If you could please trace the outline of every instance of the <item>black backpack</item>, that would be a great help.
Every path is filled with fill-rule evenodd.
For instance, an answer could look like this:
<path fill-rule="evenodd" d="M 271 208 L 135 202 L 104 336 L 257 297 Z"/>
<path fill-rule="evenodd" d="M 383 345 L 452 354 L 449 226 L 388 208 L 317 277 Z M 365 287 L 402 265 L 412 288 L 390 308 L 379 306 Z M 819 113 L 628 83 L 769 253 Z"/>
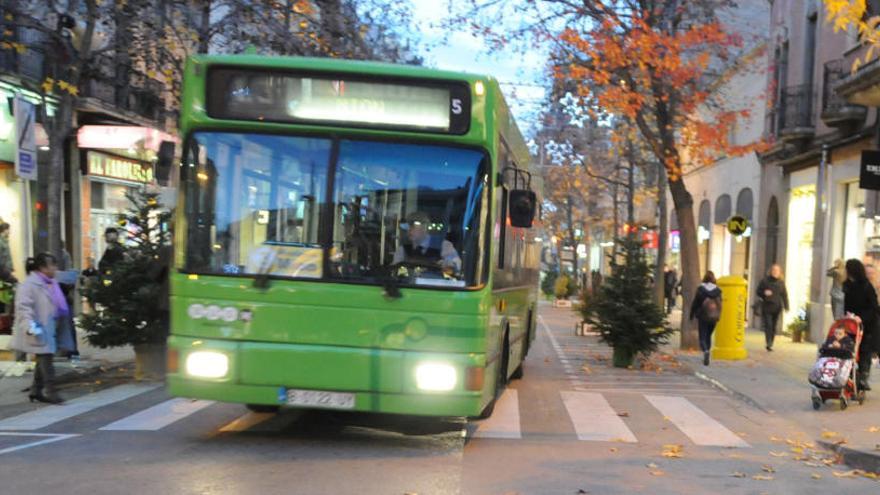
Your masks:
<path fill-rule="evenodd" d="M 710 322 L 716 322 L 720 320 L 721 306 L 719 299 L 720 298 L 707 296 L 703 301 L 701 305 L 700 312 L 701 319 Z"/>

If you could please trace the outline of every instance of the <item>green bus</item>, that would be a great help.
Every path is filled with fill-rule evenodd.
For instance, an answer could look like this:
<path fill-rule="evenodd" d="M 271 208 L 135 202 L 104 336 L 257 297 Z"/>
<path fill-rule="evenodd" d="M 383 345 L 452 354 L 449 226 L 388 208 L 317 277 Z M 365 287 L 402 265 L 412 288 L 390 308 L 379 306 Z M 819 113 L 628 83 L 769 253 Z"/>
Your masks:
<path fill-rule="evenodd" d="M 439 416 L 488 416 L 507 380 L 522 376 L 522 364 L 535 335 L 540 229 L 536 213 L 540 180 L 531 178 L 529 152 L 494 78 L 408 66 L 340 60 L 237 55 L 191 57 L 185 68 L 180 121 L 182 151 L 173 168 L 166 149 L 157 171 L 180 178 L 175 224 L 175 268 L 171 277 L 171 334 L 168 340 L 168 390 L 174 396 L 242 403 L 256 411 L 271 411 L 283 406 Z"/>

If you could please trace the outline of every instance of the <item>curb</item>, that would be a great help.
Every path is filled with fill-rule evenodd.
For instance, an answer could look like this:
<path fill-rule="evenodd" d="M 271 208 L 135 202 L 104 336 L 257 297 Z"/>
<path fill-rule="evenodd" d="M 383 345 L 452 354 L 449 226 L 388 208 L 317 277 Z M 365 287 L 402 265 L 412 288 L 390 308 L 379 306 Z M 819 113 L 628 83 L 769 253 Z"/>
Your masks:
<path fill-rule="evenodd" d="M 720 381 L 692 367 L 691 363 L 684 361 L 679 357 L 673 356 L 682 363 L 682 369 L 688 373 L 705 382 L 717 389 L 733 397 L 754 407 L 767 414 L 774 414 L 756 401 L 749 396 L 729 387 Z M 666 355 L 672 355 L 667 352 Z"/>
<path fill-rule="evenodd" d="M 836 453 L 841 457 L 844 463 L 853 468 L 869 472 L 880 473 L 880 452 L 876 453 L 853 449 L 840 444 L 819 440 L 817 443 L 826 449 Z"/>

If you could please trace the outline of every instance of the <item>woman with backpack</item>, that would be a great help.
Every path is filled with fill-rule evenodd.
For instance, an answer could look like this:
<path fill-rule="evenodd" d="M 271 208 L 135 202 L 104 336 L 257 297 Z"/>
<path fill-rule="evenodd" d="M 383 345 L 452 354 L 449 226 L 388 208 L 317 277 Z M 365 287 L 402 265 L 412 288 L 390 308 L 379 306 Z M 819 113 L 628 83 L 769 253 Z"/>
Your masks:
<path fill-rule="evenodd" d="M 788 311 L 789 307 L 787 292 L 784 282 L 781 267 L 777 264 L 773 264 L 770 269 L 767 276 L 759 283 L 757 290 L 757 295 L 761 303 L 761 313 L 762 327 L 765 334 L 766 351 L 771 352 L 773 347 L 776 331 L 777 323 L 783 310 Z"/>
<path fill-rule="evenodd" d="M 690 311 L 690 319 L 697 318 L 698 324 L 700 347 L 704 354 L 703 364 L 708 366 L 710 358 L 711 338 L 716 325 L 720 318 L 722 303 L 721 289 L 716 284 L 716 279 L 713 271 L 707 271 L 703 278 L 702 283 L 698 288 L 692 303 Z"/>

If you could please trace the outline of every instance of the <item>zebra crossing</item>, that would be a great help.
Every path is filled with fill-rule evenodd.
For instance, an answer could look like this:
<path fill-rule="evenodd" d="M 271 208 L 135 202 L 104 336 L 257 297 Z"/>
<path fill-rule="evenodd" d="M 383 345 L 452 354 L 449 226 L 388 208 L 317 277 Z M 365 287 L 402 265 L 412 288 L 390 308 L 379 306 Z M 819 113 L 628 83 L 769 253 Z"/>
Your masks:
<path fill-rule="evenodd" d="M 611 405 L 604 395 L 599 393 L 561 390 L 559 394 L 577 440 L 593 442 L 640 443 L 650 439 L 639 440 L 627 424 L 629 413 L 620 413 Z M 738 435 L 686 398 L 680 396 L 644 395 L 644 399 L 663 420 L 669 422 L 695 445 L 707 447 L 750 448 L 749 444 Z M 529 437 L 521 432 L 517 390 L 509 389 L 502 394 L 493 415 L 488 419 L 477 422 L 475 430 L 469 437 L 476 439 L 519 439 Z M 540 436 L 540 432 L 532 432 L 535 436 Z"/>
<path fill-rule="evenodd" d="M 0 436 L 25 435 L 39 437 L 47 434 L 37 431 L 47 429 L 71 419 L 99 412 L 117 406 L 123 406 L 125 402 L 157 389 L 159 385 L 121 385 L 72 400 L 62 406 L 50 406 L 0 420 Z M 601 393 L 570 390 L 560 390 L 558 397 L 571 425 L 572 440 L 591 442 L 606 442 L 639 443 L 649 439 L 638 439 L 627 423 L 628 418 L 621 415 Z M 673 425 L 696 446 L 749 448 L 749 444 L 685 397 L 658 395 L 644 395 L 646 406 L 651 406 L 654 412 Z M 211 401 L 161 397 L 158 402 L 97 427 L 98 432 L 158 432 L 213 407 L 238 407 Z M 521 418 L 524 405 L 518 390 L 509 387 L 499 398 L 493 415 L 487 420 L 472 422 L 464 431 L 470 441 L 489 440 L 520 440 L 535 436 L 540 436 L 540 432 L 523 431 Z M 221 433 L 243 432 L 258 428 L 276 415 L 272 413 L 243 412 L 233 420 L 212 427 L 213 431 Z M 52 438 L 73 438 L 85 432 L 53 434 Z"/>

